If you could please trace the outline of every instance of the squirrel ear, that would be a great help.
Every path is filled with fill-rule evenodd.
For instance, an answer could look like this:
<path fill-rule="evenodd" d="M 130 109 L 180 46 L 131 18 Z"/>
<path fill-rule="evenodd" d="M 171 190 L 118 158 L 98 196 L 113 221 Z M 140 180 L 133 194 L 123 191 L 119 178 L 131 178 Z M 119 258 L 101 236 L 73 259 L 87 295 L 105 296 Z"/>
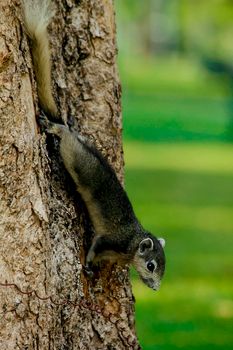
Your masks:
<path fill-rule="evenodd" d="M 144 255 L 146 251 L 151 250 L 153 250 L 154 244 L 152 239 L 150 238 L 146 238 L 142 240 L 139 244 L 139 251 L 140 255 Z"/>
<path fill-rule="evenodd" d="M 161 238 L 158 238 L 158 240 L 159 242 L 162 247 L 163 248 L 164 248 L 166 243 L 165 239 Z"/>

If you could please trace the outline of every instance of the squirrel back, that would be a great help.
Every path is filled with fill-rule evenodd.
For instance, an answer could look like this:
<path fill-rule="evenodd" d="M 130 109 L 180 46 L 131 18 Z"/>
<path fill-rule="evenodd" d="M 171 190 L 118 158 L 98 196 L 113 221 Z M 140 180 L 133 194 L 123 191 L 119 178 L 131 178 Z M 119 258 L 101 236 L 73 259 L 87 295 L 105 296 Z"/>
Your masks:
<path fill-rule="evenodd" d="M 55 13 L 50 0 L 23 0 L 24 23 L 29 37 L 30 37 L 32 44 L 32 51 L 33 61 L 38 89 L 38 95 L 40 104 L 45 113 L 55 119 L 57 118 L 57 108 L 52 94 L 51 71 L 51 57 L 48 36 L 47 31 L 47 27 Z"/>

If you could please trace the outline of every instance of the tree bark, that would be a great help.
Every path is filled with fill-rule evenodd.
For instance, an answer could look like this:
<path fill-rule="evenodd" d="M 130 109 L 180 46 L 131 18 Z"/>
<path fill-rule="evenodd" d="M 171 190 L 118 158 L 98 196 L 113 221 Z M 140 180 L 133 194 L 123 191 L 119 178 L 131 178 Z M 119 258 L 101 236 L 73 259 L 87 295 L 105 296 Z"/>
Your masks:
<path fill-rule="evenodd" d="M 102 262 L 93 279 L 87 278 L 83 272 L 82 265 L 93 234 L 91 225 L 85 207 L 61 161 L 58 149 L 58 141 L 41 133 L 36 121 L 39 109 L 29 42 L 22 23 L 22 9 L 19 0 L 1 0 L 0 9 L 0 87 L 1 128 L 0 133 L 0 287 L 0 350 L 35 349 L 134 349 L 140 348 L 135 335 L 134 320 L 134 304 L 128 274 L 128 269 Z M 90 0 L 86 1 L 64 0 L 56 0 L 56 16 L 49 28 L 52 56 L 52 64 L 53 92 L 63 120 L 73 124 L 80 133 L 95 141 L 98 148 L 108 159 L 116 171 L 119 178 L 123 182 L 122 130 L 120 100 L 121 91 L 116 66 L 116 52 L 114 11 L 111 0 Z"/>

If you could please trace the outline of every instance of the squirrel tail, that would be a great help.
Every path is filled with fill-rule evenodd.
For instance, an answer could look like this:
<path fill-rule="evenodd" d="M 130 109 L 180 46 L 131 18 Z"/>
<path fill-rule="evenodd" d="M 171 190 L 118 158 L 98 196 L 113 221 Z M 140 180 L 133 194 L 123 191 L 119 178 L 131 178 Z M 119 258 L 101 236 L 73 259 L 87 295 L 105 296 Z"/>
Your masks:
<path fill-rule="evenodd" d="M 40 105 L 45 112 L 56 119 L 57 117 L 57 109 L 55 101 L 52 95 L 51 72 L 51 57 L 48 38 L 47 27 L 51 20 L 55 12 L 51 5 L 51 0 L 23 0 L 24 20 L 25 25 L 28 35 L 31 39 L 32 43 L 32 53 L 35 72 L 38 88 L 38 94 Z"/>

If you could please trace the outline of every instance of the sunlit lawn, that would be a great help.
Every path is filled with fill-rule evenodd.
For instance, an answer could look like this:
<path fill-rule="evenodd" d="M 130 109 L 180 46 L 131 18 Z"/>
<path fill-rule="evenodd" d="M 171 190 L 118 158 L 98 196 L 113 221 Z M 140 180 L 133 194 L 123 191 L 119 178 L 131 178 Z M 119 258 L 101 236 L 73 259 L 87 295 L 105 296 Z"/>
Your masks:
<path fill-rule="evenodd" d="M 218 97 L 218 98 L 198 96 L 188 97 L 172 95 L 162 95 L 157 91 L 156 93 L 146 94 L 142 92 L 132 92 L 123 94 L 123 112 L 126 117 L 124 119 L 124 136 L 129 140 L 137 140 L 150 142 L 157 141 L 187 140 L 222 141 L 229 137 L 228 125 L 233 122 L 230 118 L 229 114 L 230 100 L 226 97 Z M 230 136 L 233 140 L 233 135 Z"/>
<path fill-rule="evenodd" d="M 233 218 L 233 146 L 221 144 L 169 143 L 152 144 L 148 143 L 125 142 L 126 176 L 126 187 L 137 214 L 144 226 L 159 236 L 165 237 L 167 241 L 166 251 L 167 261 L 167 270 L 160 292 L 150 290 L 140 282 L 137 277 L 133 278 L 133 289 L 136 299 L 136 323 L 139 339 L 144 350 L 164 349 L 188 349 L 210 350 L 220 349 L 225 350 L 233 348 Z"/>

